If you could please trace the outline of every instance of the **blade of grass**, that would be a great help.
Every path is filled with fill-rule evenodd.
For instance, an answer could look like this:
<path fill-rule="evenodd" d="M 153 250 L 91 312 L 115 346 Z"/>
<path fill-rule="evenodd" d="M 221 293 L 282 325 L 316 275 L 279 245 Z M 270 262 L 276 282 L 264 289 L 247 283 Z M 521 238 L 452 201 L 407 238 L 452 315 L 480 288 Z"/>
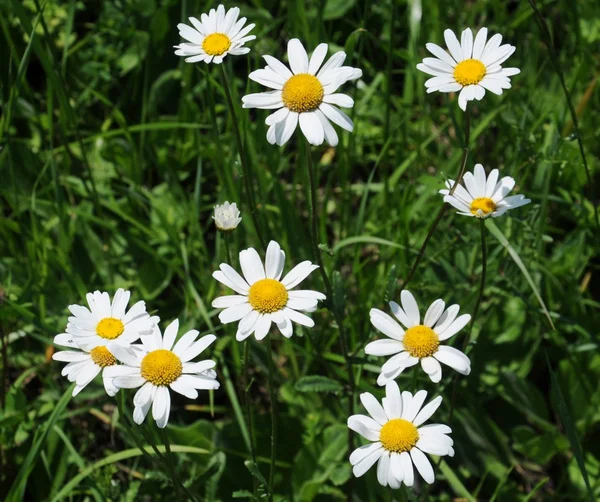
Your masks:
<path fill-rule="evenodd" d="M 490 232 L 497 238 L 500 243 L 507 251 L 515 263 L 521 271 L 532 290 L 546 317 L 553 331 L 556 329 L 549 312 L 534 281 L 527 268 L 514 248 L 510 244 L 504 235 L 493 221 L 489 220 L 487 225 Z"/>
<path fill-rule="evenodd" d="M 476 502 L 475 498 L 471 494 L 458 477 L 446 462 L 447 461 L 442 460 L 439 465 L 440 469 L 444 475 L 448 483 L 457 495 L 463 497 L 470 502 Z"/>
<path fill-rule="evenodd" d="M 594 208 L 594 212 L 596 227 L 598 232 L 596 237 L 600 237 L 600 217 L 596 200 L 596 189 L 587 160 L 579 126 L 578 117 L 572 102 L 571 94 L 569 90 L 553 44 L 552 37 L 547 23 L 537 5 L 535 0 L 528 0 L 534 12 L 543 35 L 544 42 L 548 48 L 551 61 L 559 78 L 573 122 L 573 126 L 578 144 L 580 153 L 590 188 L 592 204 Z"/>
<path fill-rule="evenodd" d="M 595 497 L 591 487 L 582 448 L 578 436 L 575 423 L 574 423 L 563 395 L 557 378 L 551 366 L 547 351 L 545 355 L 548 369 L 551 379 L 551 387 L 557 400 L 558 409 L 557 410 L 561 421 L 565 429 L 565 431 L 570 443 L 576 460 L 580 470 L 591 501 L 595 502 Z"/>
<path fill-rule="evenodd" d="M 18 502 L 23 500 L 27 480 L 37 461 L 40 457 L 40 451 L 45 442 L 49 432 L 54 426 L 70 401 L 75 384 L 73 382 L 56 404 L 56 405 L 50 416 L 41 427 L 35 437 L 32 446 L 27 455 L 5 499 L 6 502 Z"/>
<path fill-rule="evenodd" d="M 137 448 L 133 448 L 109 455 L 103 459 L 94 463 L 86 468 L 65 485 L 61 491 L 55 495 L 51 502 L 57 502 L 67 497 L 72 491 L 76 487 L 87 477 L 95 471 L 107 465 L 113 464 L 131 458 L 138 457 L 146 453 Z M 202 455 L 206 455 L 210 453 L 208 450 L 196 447 L 179 445 L 170 445 L 171 452 L 176 453 L 188 453 Z M 144 448 L 148 455 L 155 455 L 155 451 L 149 446 Z M 157 448 L 160 453 L 165 453 L 166 449 L 164 445 L 158 445 Z"/>

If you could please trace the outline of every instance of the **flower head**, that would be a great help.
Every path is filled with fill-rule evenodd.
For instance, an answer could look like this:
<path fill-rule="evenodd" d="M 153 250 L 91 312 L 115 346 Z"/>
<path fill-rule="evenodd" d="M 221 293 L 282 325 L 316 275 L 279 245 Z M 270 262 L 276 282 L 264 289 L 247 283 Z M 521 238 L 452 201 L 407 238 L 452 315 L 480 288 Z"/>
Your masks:
<path fill-rule="evenodd" d="M 370 441 L 370 444 L 358 448 L 349 456 L 355 477 L 363 476 L 377 461 L 377 477 L 380 485 L 399 489 L 402 483 L 412 487 L 414 481 L 414 466 L 425 481 L 430 484 L 435 480 L 433 469 L 425 453 L 439 456 L 454 456 L 453 441 L 448 435 L 452 432 L 448 426 L 440 424 L 431 424 L 422 426 L 435 412 L 442 402 L 442 396 L 437 397 L 423 407 L 428 392 L 421 390 L 414 394 L 406 391 L 401 393 L 397 384 L 393 381 L 386 384 L 386 396 L 381 403 L 370 393 L 360 394 L 361 401 L 370 416 L 362 415 L 354 415 L 348 418 L 348 427 Z"/>
<path fill-rule="evenodd" d="M 293 333 L 292 321 L 307 327 L 314 327 L 314 320 L 299 311 L 311 312 L 316 310 L 318 301 L 327 298 L 322 293 L 310 290 L 292 290 L 318 267 L 309 261 L 302 262 L 289 272 L 280 280 L 285 265 L 285 255 L 277 242 L 271 240 L 267 249 L 265 267 L 256 250 L 249 248 L 240 252 L 239 259 L 243 274 L 243 277 L 227 264 L 221 264 L 220 270 L 214 272 L 213 277 L 223 284 L 234 290 L 238 294 L 216 298 L 212 303 L 212 307 L 225 309 L 219 314 L 219 318 L 224 324 L 239 321 L 236 339 L 241 342 L 253 333 L 258 341 L 265 338 L 273 321 L 285 337 L 291 337 Z"/>
<path fill-rule="evenodd" d="M 519 68 L 502 68 L 501 64 L 515 51 L 515 47 L 508 44 L 501 45 L 502 35 L 496 34 L 487 41 L 487 28 L 480 29 L 474 40 L 470 27 L 462 32 L 460 43 L 452 30 L 445 30 L 444 36 L 449 53 L 439 46 L 432 43 L 425 44 L 427 48 L 436 58 L 426 58 L 417 65 L 417 69 L 434 76 L 425 82 L 428 94 L 435 91 L 446 92 L 460 92 L 458 102 L 461 109 L 466 110 L 467 102 L 475 99 L 480 101 L 484 96 L 486 90 L 501 96 L 503 90 L 511 88 L 510 77 L 520 73 Z"/>
<path fill-rule="evenodd" d="M 105 346 L 112 341 L 119 345 L 127 347 L 138 339 L 140 335 L 150 333 L 159 320 L 156 316 L 151 317 L 146 311 L 145 302 L 140 300 L 126 312 L 127 307 L 130 297 L 130 292 L 118 288 L 111 303 L 109 293 L 97 291 L 85 295 L 90 309 L 79 305 L 70 305 L 68 308 L 74 316 L 69 317 L 66 332 L 73 339 L 76 346 L 87 352 L 99 346 Z"/>
<path fill-rule="evenodd" d="M 227 200 L 223 205 L 216 205 L 214 208 L 214 214 L 213 218 L 218 229 L 225 232 L 233 231 L 238 226 L 242 219 L 239 211 L 235 202 L 230 204 Z"/>
<path fill-rule="evenodd" d="M 236 7 L 230 9 L 226 12 L 223 5 L 219 5 L 217 9 L 211 9 L 209 14 L 201 14 L 201 21 L 193 17 L 188 18 L 194 27 L 182 23 L 178 24 L 179 35 L 188 41 L 176 46 L 175 55 L 186 57 L 185 62 L 192 63 L 202 61 L 206 63 L 212 63 L 220 64 L 228 54 L 235 55 L 247 54 L 251 49 L 244 47 L 244 43 L 256 39 L 254 35 L 246 36 L 254 28 L 255 24 L 250 24 L 244 27 L 246 21 L 245 17 L 238 20 L 240 10 Z"/>
<path fill-rule="evenodd" d="M 492 170 L 487 178 L 482 164 L 475 164 L 474 173 L 468 172 L 464 175 L 464 182 L 466 189 L 462 185 L 457 185 L 454 193 L 450 196 L 450 190 L 454 185 L 454 179 L 446 182 L 447 189 L 443 189 L 438 192 L 444 195 L 444 201 L 450 204 L 458 210 L 458 214 L 480 218 L 497 217 L 502 215 L 509 210 L 525 205 L 532 201 L 520 195 L 507 196 L 515 185 L 515 180 L 511 177 L 507 176 L 498 181 L 499 173 L 498 169 Z"/>
<path fill-rule="evenodd" d="M 195 330 L 188 331 L 175 343 L 179 327 L 179 320 L 174 320 L 166 329 L 163 336 L 157 325 L 152 333 L 141 337 L 142 344 L 133 354 L 118 346 L 111 348 L 118 359 L 125 364 L 118 366 L 112 366 L 106 370 L 105 377 L 111 377 L 116 388 L 140 388 L 134 396 L 134 407 L 133 420 L 141 425 L 152 405 L 152 415 L 159 428 L 167 427 L 171 404 L 170 389 L 191 399 L 198 398 L 198 389 L 218 389 L 220 385 L 213 369 L 216 363 L 210 359 L 197 362 L 190 362 L 207 348 L 217 338 L 213 335 L 207 335 L 197 340 L 199 332 Z"/>
<path fill-rule="evenodd" d="M 105 373 L 107 368 L 119 364 L 117 360 L 109 348 L 113 342 L 108 342 L 107 345 L 98 345 L 88 350 L 82 350 L 77 344 L 74 337 L 66 332 L 55 336 L 54 341 L 56 345 L 67 347 L 70 349 L 54 353 L 52 357 L 54 360 L 68 363 L 61 372 L 62 376 L 67 377 L 70 382 L 77 382 L 73 392 L 73 396 L 79 394 L 98 374 L 102 373 L 104 386 L 106 391 L 109 396 L 113 396 L 118 392 L 118 388 L 113 384 L 113 378 L 107 377 Z M 132 352 L 136 350 L 135 345 L 123 349 Z"/>
<path fill-rule="evenodd" d="M 393 380 L 407 368 L 415 365 L 420 362 L 423 369 L 433 382 L 440 382 L 442 375 L 440 361 L 464 375 L 469 375 L 471 368 L 469 358 L 459 350 L 440 343 L 456 334 L 470 321 L 471 316 L 467 314 L 457 317 L 460 307 L 454 304 L 445 310 L 445 302 L 439 299 L 432 303 L 426 313 L 422 324 L 420 317 L 419 308 L 412 294 L 405 289 L 401 294 L 402 307 L 393 301 L 389 303 L 391 310 L 400 324 L 389 315 L 378 309 L 370 309 L 370 320 L 374 327 L 389 338 L 370 342 L 364 349 L 367 354 L 379 356 L 393 355 L 382 367 L 377 382 L 381 386 Z"/>
<path fill-rule="evenodd" d="M 250 73 L 249 78 L 273 90 L 266 92 L 246 95 L 242 99 L 244 108 L 277 109 L 265 121 L 268 126 L 267 139 L 271 144 L 284 145 L 290 138 L 298 124 L 310 144 L 321 145 L 325 139 L 332 147 L 338 144 L 338 136 L 330 121 L 348 131 L 353 131 L 353 121 L 336 106 L 351 108 L 354 104 L 353 99 L 344 94 L 336 93 L 337 89 L 348 81 L 362 77 L 362 70 L 348 66 L 342 66 L 346 57 L 345 52 L 337 52 L 323 65 L 329 47 L 324 43 L 317 46 L 310 59 L 302 43 L 297 39 L 291 39 L 288 44 L 288 57 L 291 70 L 276 58 L 267 55 L 263 56 L 268 66 Z"/>

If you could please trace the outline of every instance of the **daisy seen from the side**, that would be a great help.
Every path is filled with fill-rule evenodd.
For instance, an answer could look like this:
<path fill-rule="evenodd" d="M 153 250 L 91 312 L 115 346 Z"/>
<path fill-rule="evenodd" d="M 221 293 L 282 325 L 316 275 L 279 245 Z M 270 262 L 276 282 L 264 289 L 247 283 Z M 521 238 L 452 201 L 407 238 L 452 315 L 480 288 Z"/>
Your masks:
<path fill-rule="evenodd" d="M 168 423 L 171 406 L 170 389 L 193 400 L 198 397 L 198 390 L 214 390 L 220 387 L 213 369 L 216 364 L 213 360 L 204 360 L 197 362 L 190 362 L 217 339 L 213 334 L 198 338 L 199 333 L 196 329 L 188 331 L 176 342 L 179 325 L 178 319 L 165 328 L 164 337 L 157 325 L 151 334 L 141 336 L 141 348 L 133 353 L 121 347 L 111 347 L 115 355 L 124 365 L 112 366 L 105 370 L 105 376 L 112 378 L 114 386 L 118 388 L 139 388 L 134 397 L 134 408 L 133 419 L 138 424 L 142 423 L 151 407 L 153 418 L 159 428 L 164 428 Z"/>
<path fill-rule="evenodd" d="M 216 298 L 212 303 L 212 307 L 225 309 L 219 314 L 219 318 L 224 324 L 239 321 L 236 338 L 240 342 L 254 333 L 257 340 L 262 340 L 268 334 L 272 322 L 276 324 L 280 332 L 287 338 L 292 336 L 294 322 L 307 327 L 314 327 L 314 320 L 301 312 L 313 312 L 317 307 L 318 301 L 326 298 L 324 294 L 311 290 L 294 290 L 304 279 L 319 266 L 305 260 L 293 268 L 281 279 L 285 263 L 285 254 L 277 242 L 271 241 L 268 246 L 264 266 L 256 250 L 249 248 L 238 253 L 243 276 L 227 264 L 220 264 L 220 270 L 213 272 L 214 278 L 239 294 Z"/>
<path fill-rule="evenodd" d="M 193 26 L 182 23 L 178 24 L 179 35 L 188 41 L 176 46 L 175 55 L 186 57 L 185 61 L 189 63 L 201 62 L 220 64 L 227 55 L 242 55 L 250 52 L 250 48 L 244 47 L 245 43 L 254 40 L 256 36 L 247 34 L 254 28 L 255 24 L 244 26 L 246 22 L 245 16 L 238 20 L 240 9 L 236 7 L 229 9 L 226 13 L 224 5 L 219 5 L 217 9 L 211 9 L 208 14 L 201 14 L 201 20 L 191 16 L 189 20 Z"/>
<path fill-rule="evenodd" d="M 371 442 L 354 450 L 350 456 L 353 472 L 356 477 L 362 476 L 377 462 L 377 479 L 381 485 L 397 489 L 403 483 L 411 487 L 415 481 L 414 467 L 425 481 L 430 484 L 436 479 L 433 468 L 425 453 L 440 456 L 454 456 L 453 441 L 449 435 L 452 431 L 448 426 L 441 424 L 433 424 L 423 425 L 435 412 L 442 402 L 442 397 L 438 396 L 423 407 L 428 392 L 422 390 L 412 394 L 406 391 L 401 393 L 396 382 L 389 382 L 386 386 L 386 395 L 381 404 L 371 393 L 364 393 L 359 396 L 369 415 L 354 415 L 348 418 L 348 427 Z"/>
<path fill-rule="evenodd" d="M 76 346 L 88 352 L 97 347 L 105 346 L 110 342 L 126 347 L 137 340 L 143 334 L 150 333 L 159 320 L 156 316 L 151 316 L 147 313 L 144 301 L 138 301 L 127 311 L 130 296 L 130 292 L 120 288 L 116 292 L 112 300 L 107 292 L 96 291 L 86 295 L 89 308 L 78 305 L 69 305 L 68 308 L 73 315 L 68 318 L 66 334 L 71 336 Z M 67 340 L 65 336 L 61 340 Z"/>
<path fill-rule="evenodd" d="M 441 47 L 432 43 L 426 44 L 426 48 L 436 57 L 425 58 L 416 68 L 434 77 L 424 82 L 428 93 L 437 91 L 442 92 L 460 92 L 458 102 L 461 109 L 466 110 L 467 102 L 473 100 L 480 100 L 484 97 L 486 90 L 498 95 L 502 94 L 504 89 L 509 89 L 511 85 L 510 77 L 520 73 L 519 68 L 504 68 L 500 65 L 515 52 L 515 47 L 508 44 L 501 45 L 502 35 L 496 34 L 487 40 L 488 30 L 484 26 L 478 32 L 474 39 L 470 28 L 463 30 L 460 42 L 453 31 L 449 29 L 445 30 L 444 37 L 449 53 Z"/>
<path fill-rule="evenodd" d="M 507 196 L 515 185 L 515 180 L 508 175 L 499 180 L 499 169 L 493 169 L 487 177 L 484 168 L 481 164 L 476 164 L 473 173 L 469 172 L 465 173 L 463 180 L 465 187 L 459 184 L 451 196 L 450 191 L 454 185 L 454 180 L 448 180 L 446 184 L 447 188 L 439 191 L 444 197 L 444 201 L 450 204 L 458 210 L 458 214 L 479 218 L 497 217 L 501 216 L 508 211 L 530 203 L 532 201 L 521 194 L 511 196 Z"/>
<path fill-rule="evenodd" d="M 464 353 L 453 347 L 439 343 L 450 338 L 463 328 L 472 319 L 468 313 L 457 318 L 460 307 L 455 304 L 445 309 L 445 301 L 438 299 L 432 303 L 421 322 L 419 307 L 413 295 L 405 289 L 401 294 L 401 306 L 392 300 L 389 305 L 397 321 L 383 311 L 373 308 L 370 312 L 370 319 L 373 326 L 387 337 L 369 343 L 365 348 L 365 353 L 378 356 L 393 356 L 382 365 L 377 382 L 381 387 L 396 378 L 406 369 L 420 362 L 422 368 L 434 383 L 440 382 L 442 375 L 440 362 L 467 376 L 471 370 L 470 360 Z"/>
<path fill-rule="evenodd" d="M 104 373 L 107 367 L 120 364 L 106 345 L 99 345 L 86 351 L 81 349 L 75 342 L 73 336 L 66 333 L 55 335 L 54 344 L 65 347 L 69 349 L 55 352 L 52 357 L 53 360 L 67 363 L 61 372 L 70 382 L 77 382 L 73 392 L 73 396 L 79 394 L 96 376 L 102 372 L 103 376 L 103 381 L 105 390 L 109 396 L 115 396 L 119 389 L 113 385 L 113 378 L 108 377 L 104 378 Z M 132 350 L 130 345 L 130 348 L 124 350 Z"/>
<path fill-rule="evenodd" d="M 223 232 L 229 232 L 235 230 L 241 221 L 240 212 L 235 202 L 229 203 L 227 200 L 224 204 L 215 206 L 213 218 L 217 229 Z"/>
<path fill-rule="evenodd" d="M 337 107 L 350 108 L 355 104 L 350 96 L 335 92 L 347 81 L 358 79 L 362 76 L 362 70 L 348 66 L 343 66 L 346 56 L 343 50 L 334 54 L 323 65 L 329 45 L 323 43 L 318 45 L 310 58 L 299 39 L 291 39 L 288 44 L 288 58 L 290 68 L 274 57 L 267 55 L 263 56 L 267 64 L 265 68 L 250 73 L 249 78 L 273 90 L 247 95 L 242 98 L 244 108 L 255 108 L 277 110 L 266 118 L 266 123 L 269 127 L 266 139 L 272 144 L 283 145 L 288 141 L 298 125 L 309 143 L 319 146 L 326 140 L 330 146 L 338 145 L 338 136 L 331 122 L 348 131 L 353 131 L 353 121 Z"/>

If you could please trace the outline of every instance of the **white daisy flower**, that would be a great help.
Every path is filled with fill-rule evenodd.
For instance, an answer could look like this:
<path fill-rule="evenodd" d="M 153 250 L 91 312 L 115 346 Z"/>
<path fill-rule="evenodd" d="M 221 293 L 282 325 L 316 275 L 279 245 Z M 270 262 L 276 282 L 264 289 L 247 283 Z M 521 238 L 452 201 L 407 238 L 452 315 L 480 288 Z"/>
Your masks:
<path fill-rule="evenodd" d="M 502 35 L 496 34 L 487 41 L 487 28 L 483 27 L 478 32 L 474 40 L 472 32 L 469 27 L 462 32 L 460 43 L 452 30 L 448 29 L 443 33 L 449 53 L 439 46 L 432 43 L 425 44 L 427 48 L 436 58 L 425 58 L 416 68 L 434 77 L 425 82 L 428 94 L 435 91 L 446 92 L 460 92 L 458 102 L 461 109 L 466 110 L 467 102 L 475 99 L 480 101 L 484 96 L 486 90 L 498 95 L 502 94 L 503 90 L 511 88 L 510 77 L 520 73 L 520 68 L 502 68 L 501 64 L 515 51 L 515 47 L 508 44 L 501 45 Z"/>
<path fill-rule="evenodd" d="M 422 390 L 413 395 L 406 391 L 401 393 L 396 382 L 389 382 L 386 386 L 386 396 L 381 403 L 370 393 L 361 394 L 360 399 L 370 416 L 362 415 L 353 415 L 348 420 L 348 427 L 372 443 L 358 448 L 351 453 L 350 459 L 355 477 L 363 476 L 377 461 L 377 477 L 380 485 L 399 489 L 402 483 L 412 487 L 415 479 L 413 464 L 423 479 L 430 484 L 435 480 L 433 469 L 425 453 L 440 456 L 454 456 L 453 441 L 448 435 L 452 432 L 449 426 L 441 424 L 431 424 L 422 426 L 433 414 L 441 404 L 442 397 L 438 396 L 423 407 L 427 395 L 426 391 Z"/>
<path fill-rule="evenodd" d="M 223 205 L 216 205 L 214 208 L 214 214 L 213 218 L 217 229 L 226 232 L 233 231 L 238 226 L 242 219 L 240 216 L 240 212 L 235 202 L 230 204 L 227 200 Z"/>
<path fill-rule="evenodd" d="M 67 350 L 54 353 L 52 357 L 54 360 L 68 363 L 61 372 L 62 376 L 66 376 L 70 382 L 76 382 L 76 386 L 73 392 L 73 397 L 78 394 L 102 371 L 104 387 L 109 396 L 115 396 L 119 389 L 113 384 L 113 378 L 105 376 L 106 369 L 119 363 L 106 345 L 99 345 L 89 350 L 83 350 L 77 345 L 73 336 L 67 333 L 55 335 L 54 344 L 66 347 L 74 350 Z M 135 350 L 135 346 L 130 346 L 127 350 L 131 351 Z"/>
<path fill-rule="evenodd" d="M 216 298 L 212 303 L 212 307 L 225 309 L 219 314 L 219 318 L 224 324 L 239 321 L 236 339 L 241 342 L 253 333 L 258 341 L 264 339 L 274 321 L 283 336 L 290 338 L 293 333 L 292 321 L 307 327 L 314 327 L 314 320 L 299 311 L 312 312 L 317 308 L 318 300 L 325 300 L 326 296 L 320 292 L 309 290 L 292 290 L 319 266 L 303 260 L 280 280 L 285 265 L 285 254 L 277 242 L 271 240 L 267 249 L 265 267 L 256 250 L 249 248 L 239 253 L 239 259 L 243 274 L 243 278 L 228 264 L 220 264 L 220 270 L 213 273 L 215 279 L 232 289 L 239 294 Z"/>
<path fill-rule="evenodd" d="M 109 293 L 97 291 L 85 295 L 90 309 L 76 304 L 68 306 L 73 316 L 69 317 L 66 330 L 66 334 L 70 335 L 78 347 L 85 351 L 91 351 L 94 347 L 104 346 L 111 341 L 119 345 L 127 347 L 138 339 L 140 335 L 150 333 L 159 320 L 157 316 L 152 317 L 147 313 L 144 301 L 139 301 L 126 312 L 127 307 L 130 297 L 130 292 L 121 288 L 116 291 L 111 304 Z"/>
<path fill-rule="evenodd" d="M 422 367 L 433 382 L 440 382 L 442 375 L 441 362 L 467 376 L 471 370 L 470 360 L 465 354 L 453 347 L 439 344 L 440 342 L 449 339 L 464 327 L 472 319 L 468 313 L 457 318 L 460 307 L 454 304 L 444 311 L 445 305 L 444 301 L 439 299 L 432 303 L 425 315 L 423 323 L 420 322 L 420 311 L 414 296 L 405 289 L 401 294 L 402 307 L 395 302 L 388 302 L 393 314 L 406 330 L 389 315 L 378 309 L 370 309 L 370 320 L 374 327 L 389 338 L 368 343 L 364 350 L 367 354 L 379 356 L 393 355 L 382 367 L 377 383 L 382 386 L 393 380 L 407 368 L 415 365 L 420 361 Z"/>
<path fill-rule="evenodd" d="M 193 17 L 188 18 L 194 27 L 181 23 L 177 25 L 180 36 L 189 41 L 176 46 L 175 55 L 186 57 L 185 62 L 192 63 L 203 61 L 207 63 L 221 64 L 226 55 L 242 55 L 251 52 L 249 48 L 243 47 L 246 42 L 254 40 L 257 36 L 247 34 L 254 28 L 255 24 L 244 26 L 247 19 L 244 17 L 238 20 L 240 10 L 236 7 L 229 9 L 226 13 L 223 5 L 219 5 L 217 9 L 211 9 L 209 14 L 201 14 L 201 21 Z"/>
<path fill-rule="evenodd" d="M 475 164 L 474 173 L 468 172 L 463 177 L 466 188 L 459 184 L 451 196 L 449 193 L 454 184 L 454 180 L 449 180 L 445 183 L 448 189 L 443 189 L 438 192 L 444 195 L 444 201 L 450 204 L 458 210 L 458 214 L 480 218 L 495 217 L 501 216 L 510 209 L 514 209 L 532 202 L 520 194 L 507 197 L 515 184 L 515 180 L 511 177 L 507 176 L 498 181 L 499 173 L 498 169 L 493 169 L 487 178 L 482 164 Z"/>
<path fill-rule="evenodd" d="M 329 45 L 323 43 L 317 46 L 310 59 L 302 43 L 297 39 L 291 39 L 288 44 L 288 57 L 291 70 L 276 58 L 267 55 L 263 56 L 268 66 L 250 73 L 249 78 L 273 90 L 266 92 L 246 95 L 242 99 L 244 108 L 276 109 L 277 111 L 266 118 L 266 123 L 269 127 L 266 139 L 272 144 L 283 145 L 288 141 L 299 123 L 303 134 L 312 145 L 321 145 L 325 139 L 332 146 L 338 145 L 338 136 L 330 121 L 348 131 L 353 131 L 353 121 L 337 107 L 350 108 L 354 105 L 353 99 L 345 94 L 336 93 L 337 89 L 348 81 L 362 77 L 362 70 L 348 66 L 342 66 L 347 55 L 342 51 L 336 53 L 323 65 Z"/>
<path fill-rule="evenodd" d="M 179 327 L 179 320 L 174 320 L 166 329 L 163 337 L 157 325 L 152 334 L 141 336 L 142 347 L 133 354 L 119 346 L 114 346 L 114 354 L 124 365 L 111 367 L 105 370 L 105 376 L 113 378 L 114 385 L 118 388 L 140 388 L 134 396 L 134 407 L 133 420 L 141 425 L 152 405 L 152 415 L 159 428 L 167 427 L 171 405 L 170 389 L 191 399 L 198 398 L 198 389 L 218 389 L 220 385 L 213 369 L 216 364 L 212 359 L 195 362 L 189 362 L 201 353 L 217 338 L 213 335 L 207 335 L 197 340 L 199 332 L 195 330 L 188 331 L 175 343 Z"/>

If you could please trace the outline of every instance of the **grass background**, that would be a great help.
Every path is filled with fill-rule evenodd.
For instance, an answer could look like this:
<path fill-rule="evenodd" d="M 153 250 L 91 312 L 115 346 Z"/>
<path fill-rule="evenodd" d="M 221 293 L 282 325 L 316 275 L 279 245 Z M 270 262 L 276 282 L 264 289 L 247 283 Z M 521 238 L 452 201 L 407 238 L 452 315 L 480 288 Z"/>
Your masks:
<path fill-rule="evenodd" d="M 241 169 L 217 69 L 200 64 L 187 65 L 173 54 L 178 22 L 216 6 L 209 2 L 166 0 L 56 1 L 24 0 L 4 0 L 0 6 L 0 103 L 0 332 L 2 336 L 0 432 L 0 500 L 168 500 L 174 493 L 168 477 L 151 461 L 137 453 L 115 403 L 95 384 L 69 403 L 68 381 L 60 377 L 61 364 L 51 361 L 53 336 L 65 329 L 68 303 L 83 303 L 86 291 L 129 288 L 166 322 L 178 316 L 184 328 L 218 334 L 213 353 L 222 385 L 211 403 L 206 392 L 196 402 L 174 397 L 169 436 L 181 451 L 176 454 L 178 474 L 201 500 L 225 501 L 254 487 L 243 434 L 241 346 L 235 341 L 235 326 L 222 326 L 209 302 L 223 291 L 211 274 L 227 256 L 210 218 L 214 204 L 237 200 L 245 218 L 232 237 L 232 250 L 258 245 L 242 190 Z M 338 271 L 343 286 L 345 322 L 359 390 L 383 394 L 374 384 L 381 359 L 365 357 L 362 347 L 375 336 L 367 312 L 396 298 L 441 200 L 437 193 L 445 178 L 456 176 L 462 151 L 463 117 L 454 96 L 424 93 L 426 76 L 415 69 L 429 41 L 443 44 L 443 29 L 486 26 L 518 48 L 506 65 L 522 68 L 511 90 L 473 105 L 470 169 L 477 162 L 517 179 L 517 190 L 533 202 L 488 225 L 488 282 L 469 348 L 474 371 L 459 381 L 452 426 L 456 454 L 436 467 L 436 484 L 411 491 L 410 500 L 590 500 L 600 493 L 598 312 L 600 291 L 598 231 L 594 222 L 594 196 L 587 181 L 564 93 L 530 4 L 523 1 L 460 1 L 256 0 L 237 4 L 256 27 L 250 55 L 225 60 L 234 77 L 234 97 L 260 90 L 246 75 L 261 66 L 262 53 L 283 59 L 287 40 L 298 36 L 310 51 L 323 40 L 334 50 L 345 49 L 352 65 L 363 69 L 363 79 L 343 89 L 355 98 L 355 133 L 344 133 L 338 148 L 313 148 L 319 171 L 320 235 L 327 271 Z M 314 314 L 315 329 L 296 328 L 290 341 L 273 332 L 279 423 L 277 491 L 281 500 L 312 501 L 345 500 L 351 475 L 346 442 L 347 377 L 332 313 L 323 308 Z M 265 111 L 241 111 L 238 116 L 252 164 L 254 189 L 265 234 L 281 243 L 291 265 L 312 257 L 309 235 L 306 163 L 298 133 L 282 150 L 266 144 Z M 600 117 L 599 69 L 600 9 L 596 2 L 540 1 L 579 119 L 582 139 L 592 173 L 598 184 Z M 438 297 L 472 312 L 477 298 L 481 269 L 479 224 L 447 212 L 410 287 L 423 308 Z M 260 473 L 268 473 L 270 427 L 265 344 L 251 343 L 251 392 Z M 354 483 L 355 501 L 403 500 L 379 486 L 373 470 Z M 442 384 L 435 386 L 421 372 L 415 385 L 445 396 L 434 421 L 448 420 L 453 372 L 445 369 Z M 308 378 L 317 375 L 330 379 L 318 391 Z M 320 275 L 313 273 L 306 286 L 323 290 Z M 552 329 L 535 293 L 543 298 L 556 329 Z M 412 373 L 398 379 L 401 388 L 413 388 Z M 512 256 L 501 242 L 504 235 L 514 252 Z M 463 343 L 467 328 L 454 341 Z"/>

